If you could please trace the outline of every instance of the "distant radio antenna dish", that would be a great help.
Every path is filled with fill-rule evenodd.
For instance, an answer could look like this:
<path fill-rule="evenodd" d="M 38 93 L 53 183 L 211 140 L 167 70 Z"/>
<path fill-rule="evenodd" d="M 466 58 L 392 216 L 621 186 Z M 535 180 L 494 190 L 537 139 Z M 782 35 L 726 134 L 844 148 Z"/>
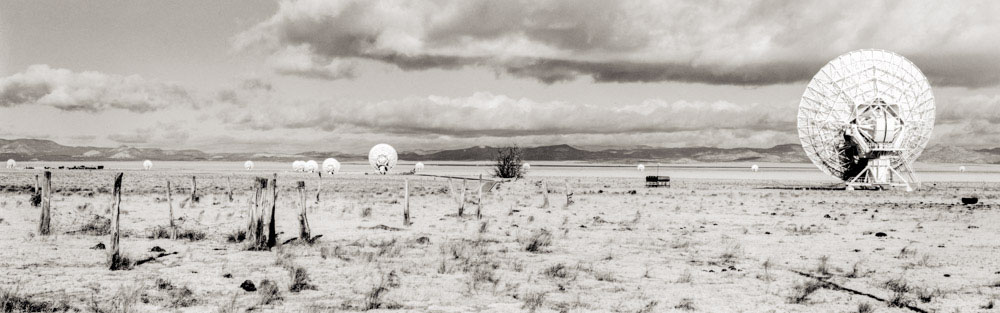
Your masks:
<path fill-rule="evenodd" d="M 415 164 L 414 169 L 415 172 L 423 171 L 425 166 L 422 162 L 419 162 Z"/>
<path fill-rule="evenodd" d="M 293 171 L 300 172 L 304 171 L 305 169 L 305 162 L 300 160 L 297 160 L 292 163 Z"/>
<path fill-rule="evenodd" d="M 637 166 L 637 170 L 640 172 L 644 172 L 645 168 L 646 167 L 642 164 L 638 164 Z"/>
<path fill-rule="evenodd" d="M 6 168 L 10 169 L 15 168 L 16 164 L 16 161 L 12 159 L 8 159 L 6 163 Z"/>
<path fill-rule="evenodd" d="M 143 163 L 143 167 L 145 170 L 149 170 L 152 168 L 153 164 L 150 160 L 145 160 Z"/>
<path fill-rule="evenodd" d="M 244 164 L 244 168 L 247 170 L 252 170 L 254 167 L 254 162 L 250 161 L 246 161 Z"/>
<path fill-rule="evenodd" d="M 387 144 L 378 144 L 371 148 L 369 155 L 369 162 L 372 167 L 381 174 L 386 174 L 389 170 L 395 166 L 398 160 L 398 156 L 396 150 L 391 146 Z"/>
<path fill-rule="evenodd" d="M 758 172 L 759 170 L 759 166 L 757 164 L 753 164 L 751 167 L 751 171 L 754 172 Z"/>
<path fill-rule="evenodd" d="M 305 172 L 309 172 L 312 173 L 317 172 L 319 171 L 319 167 L 318 163 L 314 160 L 310 160 L 306 162 L 305 161 L 304 170 Z"/>
<path fill-rule="evenodd" d="M 840 56 L 826 64 L 811 80 L 802 97 L 798 112 L 798 131 L 803 148 L 813 163 L 825 173 L 846 181 L 848 190 L 856 187 L 882 189 L 892 186 L 900 186 L 912 190 L 911 183 L 920 186 L 911 166 L 925 148 L 934 125 L 935 103 L 930 84 L 920 70 L 910 61 L 895 53 L 881 50 L 856 50 Z"/>
<path fill-rule="evenodd" d="M 340 166 L 341 168 L 340 162 L 338 161 L 334 158 L 328 158 L 323 161 L 322 165 L 323 171 L 330 174 L 334 174 L 340 171 Z"/>

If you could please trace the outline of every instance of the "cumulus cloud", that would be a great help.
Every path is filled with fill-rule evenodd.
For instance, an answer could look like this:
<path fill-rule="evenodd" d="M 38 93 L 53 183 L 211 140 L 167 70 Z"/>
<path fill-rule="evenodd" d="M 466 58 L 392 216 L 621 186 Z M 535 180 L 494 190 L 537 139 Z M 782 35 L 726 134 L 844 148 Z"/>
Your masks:
<path fill-rule="evenodd" d="M 589 76 L 597 82 L 636 82 L 669 81 L 743 85 L 766 85 L 808 80 L 827 61 L 852 49 L 877 48 L 892 50 L 912 59 L 936 85 L 978 87 L 1000 84 L 1000 34 L 999 3 L 994 1 L 863 1 L 848 3 L 829 1 L 751 1 L 645 0 L 615 1 L 541 0 L 501 1 L 479 0 L 455 1 L 423 1 L 303 0 L 283 2 L 273 16 L 238 35 L 233 42 L 238 49 L 261 51 L 280 61 L 273 64 L 278 72 L 327 79 L 351 77 L 353 61 L 366 60 L 390 64 L 404 70 L 447 69 L 480 66 L 549 83 Z"/>
<path fill-rule="evenodd" d="M 0 107 L 10 107 L 22 105 L 38 105 L 49 106 L 66 111 L 75 111 L 98 112 L 113 109 L 120 109 L 135 112 L 150 112 L 177 105 L 194 106 L 193 99 L 184 88 L 173 84 L 146 80 L 137 75 L 123 76 L 90 71 L 74 72 L 67 69 L 52 68 L 47 65 L 32 65 L 23 72 L 0 78 Z"/>

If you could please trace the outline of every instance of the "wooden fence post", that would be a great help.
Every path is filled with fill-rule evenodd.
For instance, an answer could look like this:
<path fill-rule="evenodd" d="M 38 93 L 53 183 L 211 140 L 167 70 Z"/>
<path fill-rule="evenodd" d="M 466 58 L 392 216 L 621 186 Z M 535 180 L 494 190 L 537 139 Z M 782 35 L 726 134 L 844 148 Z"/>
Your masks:
<path fill-rule="evenodd" d="M 261 237 L 262 235 L 263 224 L 262 223 L 261 204 L 263 197 L 263 191 L 267 184 L 267 179 L 258 177 L 254 181 L 253 190 L 254 192 L 248 207 L 249 213 L 248 215 L 249 219 L 247 233 L 247 237 L 254 247 L 259 247 L 263 241 Z"/>
<path fill-rule="evenodd" d="M 227 177 L 228 200 L 230 203 L 233 202 L 233 193 L 231 183 L 231 177 Z"/>
<path fill-rule="evenodd" d="M 189 207 L 193 208 L 195 203 L 197 200 L 197 193 L 196 176 L 192 176 L 192 180 L 191 193 L 189 201 Z"/>
<path fill-rule="evenodd" d="M 32 196 L 31 206 L 35 207 L 39 207 L 41 203 L 40 198 L 41 200 L 41 193 L 39 179 L 39 175 L 35 174 L 35 186 L 33 191 Z M 35 199 L 39 199 L 39 201 L 35 201 Z"/>
<path fill-rule="evenodd" d="M 266 248 L 269 249 L 277 245 L 275 218 L 276 201 L 278 196 L 277 181 L 276 183 L 277 175 L 276 172 L 268 183 L 268 188 L 266 193 L 265 191 L 265 198 L 267 201 L 263 209 L 267 212 L 266 216 L 267 228 L 267 244 Z"/>
<path fill-rule="evenodd" d="M 322 180 L 323 182 L 322 176 L 322 172 L 321 170 L 318 174 L 317 186 L 315 200 L 315 204 L 320 204 L 320 196 L 322 188 Z"/>
<path fill-rule="evenodd" d="M 111 270 L 115 270 L 127 268 L 127 264 L 123 264 L 119 249 L 120 247 L 119 241 L 120 233 L 120 215 L 121 189 L 123 173 L 118 173 L 115 178 L 113 187 L 112 202 L 112 214 L 111 233 L 109 255 L 109 265 Z"/>
<path fill-rule="evenodd" d="M 566 203 L 565 208 L 567 208 L 574 203 L 573 198 L 572 200 L 573 194 L 570 184 L 568 180 L 569 179 L 565 180 L 565 189 Z"/>
<path fill-rule="evenodd" d="M 482 175 L 480 174 L 479 178 L 478 193 L 478 197 L 476 215 L 477 219 L 481 219 L 482 217 L 483 195 L 483 190 L 484 184 L 482 181 Z"/>
<path fill-rule="evenodd" d="M 44 171 L 44 179 L 42 184 L 41 199 L 41 212 L 39 228 L 39 235 L 49 235 L 51 231 L 51 190 L 51 171 Z"/>
<path fill-rule="evenodd" d="M 404 195 L 403 212 L 404 226 L 410 226 L 409 201 L 409 190 L 408 179 L 404 179 Z"/>
<path fill-rule="evenodd" d="M 297 189 L 299 193 L 300 199 L 299 203 L 300 207 L 299 220 L 300 228 L 300 232 L 299 237 L 301 241 L 309 242 L 311 237 L 310 232 L 310 227 L 307 218 L 307 201 L 306 190 L 304 181 L 297 181 Z"/>
<path fill-rule="evenodd" d="M 174 212 L 172 204 L 172 188 L 171 183 L 168 179 L 166 186 L 167 192 L 167 199 L 169 211 L 169 221 L 170 239 L 176 239 L 176 233 L 177 235 L 176 226 L 174 220 Z"/>
<path fill-rule="evenodd" d="M 546 184 L 544 180 L 540 182 L 542 183 L 541 184 L 543 199 L 543 204 L 539 207 L 542 208 L 548 208 L 549 204 L 549 200 L 547 195 L 548 193 L 548 189 Z"/>

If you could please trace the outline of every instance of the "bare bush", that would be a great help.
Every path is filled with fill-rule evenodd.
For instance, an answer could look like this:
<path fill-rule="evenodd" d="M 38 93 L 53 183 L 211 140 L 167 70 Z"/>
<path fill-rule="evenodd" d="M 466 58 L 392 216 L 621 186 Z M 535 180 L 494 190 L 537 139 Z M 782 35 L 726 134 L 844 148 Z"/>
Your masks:
<path fill-rule="evenodd" d="M 495 154 L 494 172 L 494 176 L 502 178 L 521 178 L 524 173 L 522 157 L 523 152 L 517 145 L 498 148 Z"/>

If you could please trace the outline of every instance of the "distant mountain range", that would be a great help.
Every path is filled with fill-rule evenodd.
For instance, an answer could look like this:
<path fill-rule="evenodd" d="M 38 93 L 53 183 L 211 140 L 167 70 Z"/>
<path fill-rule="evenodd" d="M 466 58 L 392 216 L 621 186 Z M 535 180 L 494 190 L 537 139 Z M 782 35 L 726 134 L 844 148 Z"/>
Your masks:
<path fill-rule="evenodd" d="M 195 161 L 288 161 L 304 159 L 314 159 L 319 160 L 331 157 L 346 161 L 367 159 L 366 155 L 311 151 L 295 154 L 257 153 L 208 153 L 197 150 L 168 150 L 153 148 L 140 148 L 124 146 L 114 148 L 65 146 L 49 140 L 31 139 L 18 139 L 10 140 L 0 139 L 0 160 L 11 159 L 26 161 L 109 161 L 132 160 Z M 672 163 L 721 162 L 776 162 L 801 163 L 810 162 L 798 144 L 784 144 L 768 148 L 720 148 L 704 147 L 662 148 L 640 147 L 633 148 L 583 149 L 567 145 L 556 145 L 523 148 L 524 159 L 532 161 L 572 161 L 629 163 L 644 161 Z M 952 146 L 933 146 L 926 149 L 919 160 L 930 163 L 1000 163 L 1000 148 L 975 150 Z M 478 161 L 492 159 L 497 148 L 481 146 L 462 149 L 434 151 L 403 152 L 399 155 L 401 160 L 416 161 Z"/>

